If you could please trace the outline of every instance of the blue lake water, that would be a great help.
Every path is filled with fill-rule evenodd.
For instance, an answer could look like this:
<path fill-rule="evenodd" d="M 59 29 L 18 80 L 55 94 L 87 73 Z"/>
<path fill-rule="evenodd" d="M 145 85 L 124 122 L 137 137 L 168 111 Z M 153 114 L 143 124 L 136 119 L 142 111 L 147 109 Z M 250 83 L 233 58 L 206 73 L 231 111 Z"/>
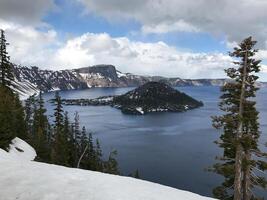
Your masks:
<path fill-rule="evenodd" d="M 211 127 L 211 120 L 210 116 L 219 114 L 218 106 L 220 91 L 218 87 L 206 87 L 179 87 L 177 89 L 190 95 L 195 98 L 204 102 L 204 107 L 183 113 L 155 113 L 142 116 L 126 115 L 122 114 L 120 110 L 106 106 L 100 106 L 96 107 L 92 106 L 85 107 L 75 106 L 71 106 L 63 107 L 67 110 L 72 118 L 75 111 L 79 112 L 81 124 L 93 133 L 95 138 L 99 138 L 103 151 L 106 154 L 115 148 L 118 152 L 118 159 L 121 172 L 126 175 L 138 169 L 142 179 L 151 181 L 209 196 L 212 196 L 212 189 L 220 183 L 221 177 L 205 170 L 215 162 L 215 156 L 221 155 L 221 151 L 214 142 L 219 136 L 219 132 Z M 64 91 L 60 92 L 61 98 L 93 98 L 101 96 L 122 94 L 133 88 L 95 88 L 86 90 Z M 260 113 L 260 119 L 262 135 L 261 142 L 262 144 L 267 141 L 267 88 L 263 88 L 258 92 L 257 101 L 257 106 Z M 46 93 L 43 97 L 47 100 L 53 98 L 54 93 Z M 53 111 L 53 107 L 47 103 L 47 108 L 50 115 Z M 267 191 L 259 191 L 267 198 Z"/>

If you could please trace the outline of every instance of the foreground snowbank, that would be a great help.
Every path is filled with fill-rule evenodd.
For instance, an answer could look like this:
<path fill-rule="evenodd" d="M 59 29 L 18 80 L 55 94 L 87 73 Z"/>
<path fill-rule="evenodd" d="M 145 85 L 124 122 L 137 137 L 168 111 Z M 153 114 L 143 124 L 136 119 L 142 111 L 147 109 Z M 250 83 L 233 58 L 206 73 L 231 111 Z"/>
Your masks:
<path fill-rule="evenodd" d="M 105 174 L 97 172 L 75 169 L 59 166 L 31 161 L 36 155 L 34 150 L 22 140 L 15 138 L 11 146 L 10 153 L 8 153 L 0 149 L 0 200 L 13 200 L 17 199 L 22 200 L 209 200 L 210 198 L 200 196 L 189 192 L 183 191 L 153 183 L 132 178 Z"/>

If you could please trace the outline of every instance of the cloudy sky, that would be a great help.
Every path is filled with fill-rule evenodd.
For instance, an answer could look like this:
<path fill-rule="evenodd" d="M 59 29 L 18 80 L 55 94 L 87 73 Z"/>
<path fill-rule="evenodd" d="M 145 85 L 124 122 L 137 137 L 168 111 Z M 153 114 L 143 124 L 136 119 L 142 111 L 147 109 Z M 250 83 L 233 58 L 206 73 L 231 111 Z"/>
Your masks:
<path fill-rule="evenodd" d="M 89 66 L 97 64 L 113 64 L 123 72 L 147 75 L 160 75 L 172 77 L 193 78 L 216 78 L 225 77 L 223 69 L 229 67 L 232 61 L 227 52 L 243 39 L 251 35 L 257 40 L 260 51 L 257 57 L 263 60 L 261 80 L 267 81 L 267 0 L 147 0 L 8 0 L 0 0 L 0 28 L 5 30 L 7 39 L 10 44 L 8 49 L 12 61 L 18 64 L 30 66 L 35 65 L 45 69 L 68 69 Z"/>

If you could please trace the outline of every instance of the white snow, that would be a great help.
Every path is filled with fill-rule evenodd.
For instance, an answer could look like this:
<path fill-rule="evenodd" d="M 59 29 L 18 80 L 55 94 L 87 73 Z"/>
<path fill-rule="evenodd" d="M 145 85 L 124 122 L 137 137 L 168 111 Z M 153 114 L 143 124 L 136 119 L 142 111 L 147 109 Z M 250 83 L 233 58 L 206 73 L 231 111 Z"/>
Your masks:
<path fill-rule="evenodd" d="M 16 79 L 13 83 L 15 87 L 10 87 L 19 94 L 19 98 L 22 100 L 25 100 L 30 96 L 36 93 L 39 93 L 40 92 L 38 88 L 37 89 L 37 85 L 34 84 L 29 82 L 30 81 L 19 81 Z"/>
<path fill-rule="evenodd" d="M 89 74 L 87 73 L 79 73 L 79 74 L 82 78 L 86 80 L 87 79 L 89 78 Z"/>
<path fill-rule="evenodd" d="M 17 138 L 13 139 L 9 147 L 9 151 L 7 152 L 1 149 L 0 156 L 0 161 L 2 157 L 3 156 L 7 158 L 12 159 L 13 159 L 17 161 L 19 160 L 24 161 L 29 161 L 34 160 L 35 156 L 36 158 L 36 153 L 34 149 L 28 144 L 24 141 L 19 138 L 15 137 Z"/>
<path fill-rule="evenodd" d="M 60 88 L 58 87 L 54 87 L 50 90 L 51 92 L 56 91 L 60 91 Z"/>
<path fill-rule="evenodd" d="M 92 87 L 87 81 L 86 83 L 88 88 L 91 88 Z"/>
<path fill-rule="evenodd" d="M 101 102 L 107 102 L 112 101 L 114 97 L 111 96 L 109 97 L 98 98 L 97 100 Z"/>
<path fill-rule="evenodd" d="M 168 111 L 168 109 L 158 108 L 150 110 L 152 112 L 163 112 Z"/>
<path fill-rule="evenodd" d="M 92 78 L 93 79 L 104 79 L 105 77 L 99 73 L 79 73 L 79 74 L 83 79 L 87 80 Z"/>
<path fill-rule="evenodd" d="M 121 77 L 126 77 L 127 75 L 119 71 L 115 71 L 117 72 L 117 76 L 120 78 Z"/>
<path fill-rule="evenodd" d="M 0 149 L 0 200 L 13 200 L 17 199 L 22 200 L 211 200 L 211 198 L 205 197 L 189 192 L 176 189 L 158 184 L 153 183 L 132 178 L 112 175 L 96 172 L 65 167 L 31 161 L 36 154 L 32 147 L 18 138 L 14 139 L 9 153 Z M 25 152 L 16 152 L 15 147 L 22 149 Z M 18 158 L 23 156 L 23 159 Z"/>
<path fill-rule="evenodd" d="M 136 109 L 139 113 L 144 114 L 143 108 L 141 107 L 137 107 Z"/>

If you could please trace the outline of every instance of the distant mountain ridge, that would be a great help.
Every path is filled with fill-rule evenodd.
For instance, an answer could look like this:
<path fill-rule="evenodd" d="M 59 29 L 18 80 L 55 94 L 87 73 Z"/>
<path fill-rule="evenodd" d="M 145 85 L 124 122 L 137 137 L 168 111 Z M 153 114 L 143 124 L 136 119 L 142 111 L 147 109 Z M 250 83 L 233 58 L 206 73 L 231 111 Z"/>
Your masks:
<path fill-rule="evenodd" d="M 49 70 L 43 70 L 37 67 L 27 67 L 14 65 L 15 76 L 17 84 L 22 88 L 20 92 L 25 94 L 40 91 L 48 92 L 51 91 L 60 90 L 83 89 L 95 87 L 137 87 L 151 81 L 156 81 L 163 82 L 173 87 L 182 86 L 222 86 L 228 79 L 189 79 L 173 78 L 169 78 L 158 76 L 146 76 L 136 75 L 129 73 L 123 73 L 119 71 L 112 65 L 98 65 L 76 69 L 68 70 L 61 70 L 57 71 Z M 267 83 L 261 83 L 262 85 L 267 86 Z"/>

